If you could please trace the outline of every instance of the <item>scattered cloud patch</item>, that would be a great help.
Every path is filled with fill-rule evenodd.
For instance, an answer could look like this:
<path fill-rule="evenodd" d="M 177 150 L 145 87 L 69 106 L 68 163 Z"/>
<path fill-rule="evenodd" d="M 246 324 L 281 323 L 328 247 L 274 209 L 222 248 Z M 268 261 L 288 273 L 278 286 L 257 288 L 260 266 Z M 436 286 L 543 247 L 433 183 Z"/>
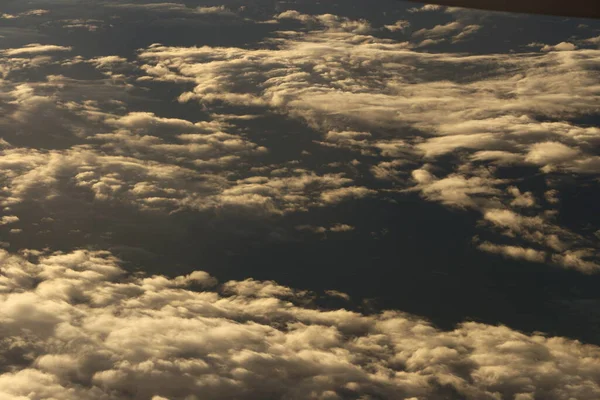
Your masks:
<path fill-rule="evenodd" d="M 429 12 L 442 10 L 443 8 L 442 6 L 435 4 L 426 4 L 420 7 L 415 7 L 408 9 L 409 14 L 410 13 Z"/>
<path fill-rule="evenodd" d="M 572 51 L 577 49 L 577 47 L 575 44 L 568 42 L 561 42 L 555 45 L 545 45 L 540 49 L 545 52 L 550 51 Z"/>
<path fill-rule="evenodd" d="M 35 55 L 39 54 L 59 52 L 67 52 L 72 50 L 71 47 L 55 45 L 45 45 L 37 43 L 32 43 L 20 48 L 14 48 L 2 50 L 1 55 L 9 56 Z"/>

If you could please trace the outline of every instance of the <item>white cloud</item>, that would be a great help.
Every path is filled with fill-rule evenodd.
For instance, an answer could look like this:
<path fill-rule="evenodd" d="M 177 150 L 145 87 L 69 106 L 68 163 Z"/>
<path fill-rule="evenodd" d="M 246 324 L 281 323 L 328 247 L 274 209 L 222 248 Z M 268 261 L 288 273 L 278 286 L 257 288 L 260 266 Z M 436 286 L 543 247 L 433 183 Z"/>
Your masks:
<path fill-rule="evenodd" d="M 443 9 L 443 7 L 439 5 L 435 4 L 426 4 L 418 8 L 416 7 L 408 9 L 408 12 L 413 13 L 421 12 L 425 12 L 438 11 Z"/>
<path fill-rule="evenodd" d="M 596 45 L 600 45 L 600 35 L 595 37 L 589 38 L 584 40 L 585 43 L 590 44 Z"/>
<path fill-rule="evenodd" d="M 388 25 L 384 25 L 385 28 L 390 31 L 393 32 L 401 31 L 402 32 L 404 31 L 411 26 L 410 22 L 407 20 L 399 20 L 392 24 Z"/>
<path fill-rule="evenodd" d="M 543 143 L 537 143 L 531 146 L 529 153 L 527 155 L 525 160 L 539 165 L 543 165 L 561 163 L 575 159 L 579 155 L 578 151 L 558 142 L 545 142 Z"/>
<path fill-rule="evenodd" d="M 5 225 L 12 224 L 18 222 L 20 220 L 18 216 L 10 215 L 5 215 L 0 218 L 0 225 Z"/>
<path fill-rule="evenodd" d="M 510 204 L 517 207 L 533 207 L 537 204 L 535 198 L 531 192 L 526 192 L 522 193 L 517 186 L 512 186 L 508 188 L 508 192 L 515 197 Z"/>
<path fill-rule="evenodd" d="M 600 129 L 577 125 L 572 118 L 597 113 L 599 101 L 597 68 L 600 51 L 587 49 L 559 52 L 482 55 L 427 53 L 412 49 L 413 45 L 370 36 L 365 22 L 332 15 L 309 15 L 289 10 L 276 18 L 293 18 L 308 25 L 302 32 L 278 32 L 265 48 L 203 47 L 170 47 L 156 44 L 140 50 L 135 64 L 115 56 L 76 61 L 90 63 L 102 71 L 137 65 L 147 74 L 138 80 L 186 83 L 179 96 L 180 102 L 199 101 L 210 111 L 214 103 L 267 108 L 277 114 L 302 120 L 322 133 L 321 145 L 360 153 L 363 167 L 388 190 L 419 192 L 424 199 L 482 213 L 481 228 L 500 229 L 484 217 L 489 211 L 527 209 L 528 218 L 539 218 L 544 222 L 536 232 L 526 229 L 510 230 L 513 239 L 545 245 L 539 234 L 558 235 L 565 246 L 553 244 L 550 251 L 578 250 L 595 244 L 562 228 L 535 206 L 535 198 L 542 198 L 545 190 L 520 193 L 516 182 L 498 177 L 499 168 L 538 165 L 542 173 L 599 174 L 600 158 L 594 152 Z M 358 170 L 323 175 L 282 165 L 265 166 L 259 161 L 269 151 L 230 126 L 225 117 L 204 123 L 164 117 L 148 112 L 106 111 L 106 102 L 64 98 L 64 87 L 82 92 L 82 82 L 48 76 L 48 82 L 23 85 L 10 91 L 12 113 L 9 123 L 28 121 L 39 110 L 53 104 L 90 122 L 93 129 L 82 125 L 72 132 L 86 137 L 85 145 L 67 150 L 35 153 L 12 148 L 4 150 L 2 161 L 7 190 L 2 199 L 7 205 L 29 198 L 49 198 L 60 195 L 69 175 L 82 188 L 90 191 L 101 201 L 123 201 L 145 209 L 166 210 L 248 209 L 277 215 L 378 194 L 369 183 L 351 178 Z M 417 33 L 417 37 L 451 38 L 468 31 L 466 21 L 456 21 Z M 153 3 L 157 10 L 183 6 Z M 331 168 L 343 168 L 344 163 L 329 163 Z M 255 163 L 249 176 L 245 167 Z M 474 71 L 465 79 L 464 71 Z"/>
<path fill-rule="evenodd" d="M 318 234 L 321 234 L 327 232 L 327 228 L 326 227 L 310 225 L 299 225 L 295 227 L 295 229 L 301 231 L 306 231 Z"/>
<path fill-rule="evenodd" d="M 434 201 L 438 201 L 450 206 L 462 208 L 485 208 L 489 198 L 500 193 L 499 189 L 495 187 L 503 181 L 492 178 L 474 176 L 468 177 L 458 174 L 452 174 L 443 178 L 439 179 L 428 171 L 423 169 L 412 171 L 412 177 L 419 184 L 411 190 L 419 190 L 425 198 Z"/>
<path fill-rule="evenodd" d="M 572 43 L 568 42 L 561 42 L 555 45 L 544 45 L 541 49 L 541 50 L 546 52 L 551 51 L 572 51 L 577 49 L 577 46 Z"/>
<path fill-rule="evenodd" d="M 350 301 L 350 296 L 346 293 L 335 290 L 326 290 L 325 292 L 328 296 L 340 298 L 347 301 Z"/>
<path fill-rule="evenodd" d="M 0 19 L 13 19 L 25 17 L 30 16 L 41 16 L 49 13 L 50 11 L 49 10 L 41 9 L 34 9 L 32 10 L 31 10 L 16 14 L 7 14 L 9 13 L 0 14 Z"/>
<path fill-rule="evenodd" d="M 593 400 L 600 396 L 600 348 L 564 338 L 522 334 L 506 327 L 467 322 L 449 331 L 440 331 L 424 320 L 394 310 L 368 316 L 344 310 L 322 310 L 309 304 L 312 294 L 279 285 L 274 282 L 233 281 L 216 288 L 214 279 L 200 272 L 179 278 L 127 276 L 111 253 L 83 251 L 58 254 L 41 254 L 36 262 L 0 250 L 0 318 L 2 333 L 0 357 L 6 369 L 0 374 L 0 396 L 7 399 L 36 398 L 116 400 L 134 398 L 197 398 L 197 392 L 207 399 L 274 397 L 291 399 L 361 397 L 369 396 L 438 399 L 450 390 L 465 399 L 529 398 Z M 347 298 L 345 294 L 331 289 L 327 295 Z M 191 290 L 185 286 L 192 284 L 201 289 Z"/>
<path fill-rule="evenodd" d="M 452 37 L 452 42 L 456 42 L 465 40 L 467 38 L 475 33 L 481 29 L 483 27 L 480 25 L 472 24 L 464 27 L 461 32 Z"/>
<path fill-rule="evenodd" d="M 430 29 L 424 28 L 416 31 L 411 34 L 415 37 L 419 37 L 432 38 L 443 37 L 455 32 L 463 29 L 463 24 L 457 21 L 453 21 L 443 25 L 437 25 Z"/>
<path fill-rule="evenodd" d="M 27 55 L 34 55 L 47 53 L 60 52 L 67 52 L 73 49 L 70 47 L 55 45 L 44 45 L 37 43 L 32 43 L 20 48 L 12 48 L 6 49 L 1 51 L 1 54 L 12 57 L 16 56 Z"/>
<path fill-rule="evenodd" d="M 485 242 L 478 245 L 479 249 L 487 252 L 499 254 L 509 258 L 524 259 L 528 261 L 541 263 L 546 260 L 546 253 L 535 249 L 519 247 L 520 246 L 503 245 L 499 245 L 487 242 Z"/>
<path fill-rule="evenodd" d="M 329 230 L 333 232 L 346 232 L 353 231 L 355 228 L 356 227 L 346 224 L 337 223 L 330 227 Z"/>
<path fill-rule="evenodd" d="M 366 197 L 372 195 L 376 194 L 376 191 L 365 187 L 349 186 L 351 187 L 346 187 L 333 189 L 322 192 L 321 197 L 325 203 L 332 204 L 336 204 L 348 199 L 357 199 Z"/>

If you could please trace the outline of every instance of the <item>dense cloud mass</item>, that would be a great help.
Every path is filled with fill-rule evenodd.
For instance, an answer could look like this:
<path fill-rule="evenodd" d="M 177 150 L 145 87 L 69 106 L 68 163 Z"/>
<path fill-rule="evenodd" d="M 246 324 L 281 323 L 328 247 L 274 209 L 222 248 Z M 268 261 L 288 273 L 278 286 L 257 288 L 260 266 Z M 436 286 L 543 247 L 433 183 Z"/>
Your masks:
<path fill-rule="evenodd" d="M 208 274 L 200 271 L 170 279 L 163 276 L 127 275 L 110 253 L 77 250 L 71 253 L 42 254 L 32 251 L 17 255 L 1 252 L 2 276 L 0 283 L 1 357 L 0 394 L 6 399 L 195 399 L 247 398 L 334 399 L 338 398 L 439 399 L 596 399 L 600 394 L 600 348 L 564 338 L 526 335 L 504 327 L 465 322 L 452 331 L 441 331 L 422 319 L 392 310 L 372 315 L 343 310 L 324 310 L 310 306 L 317 294 L 259 281 L 231 281 L 220 285 Z M 330 296 L 345 296 L 334 291 Z"/>

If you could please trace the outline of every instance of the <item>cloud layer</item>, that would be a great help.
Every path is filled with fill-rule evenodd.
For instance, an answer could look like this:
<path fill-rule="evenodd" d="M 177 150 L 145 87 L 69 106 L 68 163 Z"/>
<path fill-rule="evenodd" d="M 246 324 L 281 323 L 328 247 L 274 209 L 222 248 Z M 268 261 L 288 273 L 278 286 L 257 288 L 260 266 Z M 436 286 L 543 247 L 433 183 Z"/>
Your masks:
<path fill-rule="evenodd" d="M 381 192 L 405 195 L 417 193 L 426 200 L 479 213 L 483 237 L 477 248 L 506 257 L 559 265 L 589 273 L 600 270 L 595 233 L 560 226 L 558 213 L 561 182 L 572 176 L 586 181 L 600 174 L 599 127 L 580 121 L 598 114 L 600 101 L 600 50 L 561 43 L 534 52 L 478 55 L 421 51 L 424 40 L 457 42 L 477 33 L 480 27 L 458 11 L 447 10 L 454 21 L 414 30 L 405 42 L 377 36 L 379 32 L 408 29 L 406 21 L 378 28 L 368 21 L 329 14 L 312 15 L 289 9 L 260 24 L 300 23 L 302 28 L 277 32 L 257 47 L 183 47 L 154 44 L 139 50 L 133 62 L 117 55 L 87 58 L 73 54 L 73 46 L 34 43 L 1 51 L 0 68 L 4 90 L 0 105 L 6 112 L 0 119 L 0 125 L 7 133 L 0 155 L 3 189 L 0 199 L 5 207 L 28 201 L 69 197 L 69 191 L 87 189 L 97 201 L 121 203 L 152 211 L 245 210 L 265 215 L 282 215 L 369 197 L 379 198 Z M 266 160 L 272 152 L 269 140 L 260 143 L 220 108 L 235 107 L 238 121 L 270 114 L 304 123 L 321 135 L 320 140 L 307 141 L 297 154 L 275 164 Z M 174 85 L 180 105 L 199 104 L 211 115 L 195 121 L 127 107 L 153 85 Z M 120 4 L 110 6 L 119 12 L 140 11 L 163 14 L 237 17 L 238 13 L 223 7 L 193 8 L 174 3 Z M 366 177 L 334 159 L 329 170 L 299 161 L 316 147 L 347 152 L 361 159 L 351 164 L 369 169 Z M 424 6 L 411 12 L 440 12 L 440 8 Z M 519 180 L 505 177 L 517 168 L 522 172 Z M 532 189 L 530 183 L 542 175 L 546 182 Z M 552 192 L 554 202 L 542 201 Z M 515 247 L 532 256 L 522 257 Z M 84 73 L 86 79 L 68 77 Z"/>
<path fill-rule="evenodd" d="M 590 273 L 600 268 L 593 247 L 599 244 L 594 236 L 584 237 L 557 225 L 555 211 L 542 206 L 536 198 L 544 197 L 543 191 L 535 193 L 519 188 L 519 182 L 500 177 L 512 168 L 521 168 L 524 174 L 520 181 L 534 179 L 538 171 L 547 175 L 546 191 L 556 190 L 551 182 L 571 173 L 585 178 L 599 174 L 600 159 L 595 150 L 600 134 L 598 127 L 578 123 L 577 119 L 598 114 L 600 95 L 598 69 L 600 54 L 598 50 L 560 47 L 537 53 L 475 55 L 419 52 L 414 43 L 393 41 L 372 36 L 373 28 L 328 15 L 312 16 L 288 10 L 277 19 L 295 19 L 309 25 L 309 31 L 301 33 L 280 32 L 280 37 L 272 40 L 275 49 L 152 46 L 139 53 L 146 76 L 139 79 L 163 82 L 186 82 L 196 87 L 180 95 L 180 102 L 196 101 L 205 104 L 224 102 L 233 106 L 264 107 L 304 121 L 324 135 L 320 145 L 366 155 L 373 178 L 394 183 L 396 190 L 417 191 L 427 200 L 440 202 L 450 207 L 475 210 L 483 214 L 482 224 L 518 241 L 507 246 L 523 246 L 522 240 L 529 242 L 524 249 L 538 257 L 527 257 L 530 261 L 549 262 Z M 448 37 L 464 27 L 462 22 L 453 22 L 446 25 L 414 31 L 414 38 Z M 512 219 L 529 225 L 503 230 L 502 224 L 484 217 L 496 213 L 510 214 Z M 492 251 L 520 259 L 514 251 Z M 571 254 L 580 260 L 576 262 L 564 261 Z M 459 71 L 470 71 L 469 76 L 456 77 Z M 476 31 L 475 25 L 468 25 L 470 33 Z M 492 247 L 480 246 L 483 251 L 491 251 Z"/>
<path fill-rule="evenodd" d="M 481 399 L 596 399 L 600 394 L 600 348 L 564 338 L 522 334 L 505 327 L 466 322 L 449 331 L 440 331 L 426 321 L 394 310 L 372 315 L 342 310 L 323 310 L 310 305 L 317 294 L 281 286 L 274 282 L 232 281 L 219 285 L 214 278 L 200 271 L 176 278 L 127 274 L 109 252 L 80 251 L 46 254 L 31 251 L 18 255 L 0 252 L 0 317 L 2 336 L 0 343 L 0 395 L 6 399 L 187 399 L 264 398 L 316 399 L 357 398 L 440 399 L 444 398 Z M 328 295 L 338 297 L 346 295 L 331 291 Z"/>

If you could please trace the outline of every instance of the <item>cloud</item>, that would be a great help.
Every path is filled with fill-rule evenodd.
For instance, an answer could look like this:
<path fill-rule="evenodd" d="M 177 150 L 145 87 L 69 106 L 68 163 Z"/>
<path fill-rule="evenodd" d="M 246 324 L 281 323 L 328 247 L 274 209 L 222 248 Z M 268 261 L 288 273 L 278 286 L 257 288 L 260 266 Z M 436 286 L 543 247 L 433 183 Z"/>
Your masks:
<path fill-rule="evenodd" d="M 454 21 L 443 25 L 436 25 L 435 27 L 428 29 L 424 28 L 416 31 L 411 34 L 415 37 L 421 37 L 430 38 L 443 37 L 462 29 L 463 25 L 458 21 Z"/>
<path fill-rule="evenodd" d="M 399 20 L 392 24 L 388 25 L 384 25 L 384 27 L 388 30 L 392 32 L 396 32 L 399 31 L 403 32 L 412 25 L 410 23 L 408 20 Z"/>
<path fill-rule="evenodd" d="M 483 27 L 480 25 L 472 24 L 464 27 L 461 32 L 452 37 L 452 43 L 456 42 L 465 40 L 465 39 L 481 29 Z"/>
<path fill-rule="evenodd" d="M 49 10 L 41 9 L 35 9 L 15 14 L 11 14 L 5 13 L 0 15 L 0 19 L 13 19 L 25 17 L 30 16 L 41 16 L 49 13 L 50 11 Z"/>
<path fill-rule="evenodd" d="M 596 153 L 599 128 L 577 124 L 577 118 L 598 113 L 597 67 L 600 51 L 590 49 L 556 52 L 475 55 L 418 51 L 411 43 L 378 38 L 367 22 L 328 14 L 310 15 L 291 10 L 278 15 L 275 20 L 294 19 L 307 26 L 298 32 L 281 31 L 266 40 L 264 47 L 180 47 L 155 44 L 139 50 L 134 63 L 117 56 L 64 59 L 63 65 L 91 65 L 106 75 L 104 80 L 79 81 L 53 75 L 40 82 L 8 86 L 6 125 L 31 131 L 47 124 L 26 125 L 44 108 L 57 107 L 53 115 L 65 116 L 57 124 L 65 142 L 62 148 L 30 153 L 18 145 L 4 150 L 2 161 L 6 191 L 1 195 L 5 206 L 33 198 L 50 200 L 62 196 L 70 184 L 93 193 L 95 201 L 120 202 L 153 211 L 253 210 L 259 215 L 298 212 L 391 191 L 398 193 L 419 193 L 423 199 L 481 214 L 479 228 L 511 235 L 512 245 L 527 248 L 532 244 L 551 247 L 543 250 L 558 256 L 596 246 L 596 239 L 564 229 L 537 202 L 549 188 L 523 189 L 520 182 L 506 178 L 505 170 L 512 167 L 538 167 L 541 174 L 597 174 L 600 170 L 600 158 Z M 263 162 L 274 153 L 236 126 L 246 119 L 218 118 L 222 105 L 232 106 L 244 116 L 268 111 L 278 117 L 300 120 L 323 136 L 312 143 L 353 153 L 362 167 L 341 170 L 348 162 L 328 162 L 331 174 Z M 112 96 L 152 82 L 175 82 L 180 103 L 198 102 L 213 116 L 211 121 L 191 121 L 140 110 L 127 110 L 124 103 L 109 102 Z M 460 40 L 477 27 L 460 20 L 416 32 L 418 40 Z M 484 217 L 495 210 L 504 210 L 543 221 L 538 230 L 501 228 Z M 162 10 L 190 8 L 172 3 L 152 3 L 151 9 Z M 3 69 L 18 68 L 22 61 L 5 56 Z M 559 237 L 552 244 L 537 237 L 546 233 Z M 84 93 L 95 93 L 110 87 L 93 100 L 85 99 Z M 298 153 L 312 153 L 314 149 L 302 148 Z M 134 69 L 139 76 L 126 77 Z M 595 257 L 581 256 L 591 263 Z"/>
<path fill-rule="evenodd" d="M 420 7 L 409 8 L 408 11 L 410 13 L 429 12 L 434 11 L 438 11 L 443 9 L 443 7 L 439 5 L 435 4 L 426 4 Z"/>
<path fill-rule="evenodd" d="M 55 22 L 60 22 L 63 29 L 73 30 L 74 29 L 82 29 L 86 30 L 90 32 L 95 32 L 106 27 L 106 23 L 102 20 L 94 19 L 67 19 Z"/>
<path fill-rule="evenodd" d="M 346 187 L 333 189 L 322 192 L 321 197 L 325 203 L 332 204 L 339 203 L 349 198 L 358 199 L 366 197 L 372 195 L 376 193 L 376 191 L 365 187 L 349 186 L 351 187 Z"/>
<path fill-rule="evenodd" d="M 600 35 L 595 37 L 589 38 L 584 40 L 585 43 L 590 44 L 596 45 L 600 45 Z"/>
<path fill-rule="evenodd" d="M 5 188 L 2 200 L 3 205 L 17 204 L 25 200 L 47 201 L 57 197 L 67 195 L 68 190 L 84 189 L 90 191 L 98 201 L 118 201 L 148 210 L 163 210 L 172 211 L 182 209 L 202 210 L 221 209 L 245 209 L 278 214 L 297 211 L 304 211 L 308 208 L 338 203 L 348 199 L 365 197 L 376 192 L 363 187 L 345 186 L 353 181 L 338 174 L 319 175 L 301 170 L 290 172 L 288 176 L 277 177 L 259 176 L 236 180 L 228 178 L 229 172 L 218 173 L 179 166 L 168 162 L 150 161 L 128 156 L 103 154 L 84 148 L 74 148 L 67 151 L 54 151 L 46 152 L 17 149 L 3 150 L 0 154 L 0 169 L 5 175 Z M 184 146 L 180 149 L 167 146 L 163 150 L 160 142 L 150 141 L 150 145 L 154 145 L 164 152 L 174 151 L 184 155 L 190 152 L 192 157 L 201 157 L 203 152 L 223 151 L 217 148 L 245 150 L 244 143 L 227 136 L 223 137 L 216 134 L 216 139 L 210 135 L 202 136 L 197 153 Z M 196 163 L 198 168 L 211 166 L 205 163 Z"/>
<path fill-rule="evenodd" d="M 493 253 L 500 254 L 508 258 L 523 259 L 528 261 L 541 263 L 546 260 L 546 253 L 535 249 L 519 247 L 519 246 L 504 245 L 500 245 L 494 244 L 487 242 L 485 242 L 478 245 L 478 249 L 488 252 Z"/>
<path fill-rule="evenodd" d="M 60 52 L 67 52 L 72 50 L 71 47 L 55 45 L 45 45 L 37 43 L 32 43 L 20 48 L 13 48 L 2 50 L 2 54 L 6 56 L 11 56 L 34 55 L 47 53 Z"/>
<path fill-rule="evenodd" d="M 459 134 L 437 137 L 428 140 L 417 145 L 417 148 L 421 150 L 426 158 L 433 158 L 444 154 L 449 153 L 461 148 L 494 150 L 499 148 L 506 147 L 506 142 L 497 138 L 496 135 L 488 133 L 481 133 L 479 134 Z"/>
<path fill-rule="evenodd" d="M 544 45 L 541 49 L 541 50 L 546 52 L 551 51 L 572 51 L 577 49 L 577 46 L 572 43 L 568 42 L 561 42 L 555 45 Z"/>
<path fill-rule="evenodd" d="M 20 221 L 19 217 L 12 215 L 5 215 L 0 218 L 0 225 L 5 225 L 12 224 Z"/>
<path fill-rule="evenodd" d="M 536 201 L 532 193 L 528 192 L 522 193 L 518 187 L 512 186 L 507 189 L 510 194 L 514 196 L 514 200 L 512 200 L 510 204 L 517 207 L 533 207 L 536 205 Z"/>
<path fill-rule="evenodd" d="M 580 155 L 578 151 L 558 142 L 545 142 L 543 143 L 537 143 L 531 146 L 531 148 L 525 160 L 539 165 L 544 165 L 556 163 L 562 163 L 573 159 Z"/>
<path fill-rule="evenodd" d="M 442 25 L 437 25 L 432 28 L 423 28 L 412 33 L 412 36 L 421 40 L 418 47 L 436 44 L 444 42 L 449 36 L 452 43 L 463 41 L 481 29 L 482 25 L 472 24 L 468 24 L 468 25 L 461 21 L 453 21 Z"/>
<path fill-rule="evenodd" d="M 327 227 L 308 225 L 299 225 L 295 227 L 295 229 L 301 231 L 307 231 L 312 233 L 321 234 L 327 232 Z"/>
<path fill-rule="evenodd" d="M 330 231 L 335 232 L 347 232 L 352 231 L 356 228 L 355 227 L 347 224 L 343 224 L 339 223 L 338 224 L 334 224 L 331 228 L 330 226 Z"/>
<path fill-rule="evenodd" d="M 347 224 L 337 223 L 329 227 L 310 225 L 301 225 L 295 226 L 296 230 L 309 232 L 317 234 L 324 234 L 329 231 L 330 232 L 340 233 L 341 232 L 347 232 L 354 231 L 355 227 Z"/>
<path fill-rule="evenodd" d="M 562 399 L 566 396 L 585 400 L 598 398 L 600 348 L 564 338 L 522 334 L 507 327 L 466 322 L 449 331 L 439 330 L 423 319 L 397 311 L 366 315 L 350 311 L 320 309 L 310 304 L 315 294 L 296 290 L 267 281 L 231 281 L 219 286 L 207 273 L 197 272 L 177 278 L 129 276 L 120 268 L 118 260 L 108 252 L 79 250 L 69 253 L 35 253 L 30 260 L 1 250 L 2 278 L 0 282 L 1 359 L 4 368 L 0 373 L 0 396 L 9 399 L 25 398 L 33 393 L 40 398 L 83 399 L 196 398 L 198 392 L 208 399 L 274 397 L 289 399 L 363 397 L 367 396 L 440 399 L 452 394 L 466 399 L 529 398 Z M 346 299 L 348 295 L 331 289 L 325 294 Z"/>
<path fill-rule="evenodd" d="M 325 292 L 328 296 L 335 297 L 348 301 L 350 301 L 350 296 L 347 294 L 346 293 L 335 290 L 326 290 Z"/>
<path fill-rule="evenodd" d="M 499 189 L 495 187 L 502 182 L 493 178 L 476 176 L 468 177 L 458 174 L 452 174 L 443 178 L 438 178 L 426 170 L 422 169 L 412 171 L 412 178 L 419 184 L 412 190 L 420 190 L 423 196 L 429 200 L 438 201 L 450 206 L 462 208 L 474 208 L 485 207 L 488 198 L 500 193 Z"/>

